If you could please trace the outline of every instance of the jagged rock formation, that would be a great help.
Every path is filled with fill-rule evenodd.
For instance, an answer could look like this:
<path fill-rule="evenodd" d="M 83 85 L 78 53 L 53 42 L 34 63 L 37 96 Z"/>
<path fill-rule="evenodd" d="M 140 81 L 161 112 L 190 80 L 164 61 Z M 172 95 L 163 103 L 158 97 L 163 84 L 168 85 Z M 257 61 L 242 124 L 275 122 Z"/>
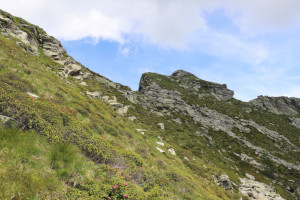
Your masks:
<path fill-rule="evenodd" d="M 280 97 L 274 97 L 262 96 L 258 96 L 258 98 L 251 101 L 249 102 L 263 109 L 266 109 L 276 114 L 282 114 L 294 116 L 295 115 L 299 115 L 300 113 L 300 99 L 298 98 L 291 98 L 282 96 Z"/>
<path fill-rule="evenodd" d="M 285 151 L 291 151 L 289 150 L 300 152 L 300 148 L 294 144 L 286 137 L 276 132 L 258 124 L 251 120 L 241 119 L 237 120 L 209 108 L 190 104 L 183 98 L 183 94 L 176 89 L 170 90 L 162 87 L 151 77 L 152 73 L 144 73 L 141 79 L 138 92 L 133 92 L 127 91 L 122 93 L 131 103 L 139 104 L 160 116 L 171 116 L 174 111 L 188 116 L 196 122 L 200 122 L 206 129 L 212 128 L 217 131 L 224 131 L 229 136 L 238 140 L 249 148 L 254 150 L 257 154 L 261 155 L 265 151 L 264 148 L 257 146 L 250 141 L 244 139 L 233 132 L 233 129 L 237 129 L 241 132 L 250 134 L 251 130 L 249 127 L 255 128 L 259 132 L 274 141 Z M 189 73 L 182 70 L 178 70 L 169 77 L 164 76 L 165 79 L 170 79 L 176 83 L 178 83 L 178 86 L 189 92 L 194 94 L 200 98 L 207 95 L 210 95 L 218 99 L 225 100 L 232 98 L 233 92 L 224 85 L 217 84 L 201 80 Z M 270 158 L 276 163 L 293 169 L 300 170 L 300 166 L 286 161 L 270 154 Z M 254 160 L 249 161 L 255 166 L 259 166 L 259 164 Z M 206 88 L 203 90 L 199 90 L 202 88 Z M 158 80 L 163 79 L 159 77 Z"/>
<path fill-rule="evenodd" d="M 232 98 L 233 98 L 234 92 L 231 90 L 227 89 L 227 87 L 224 83 L 223 85 L 211 82 L 201 80 L 192 74 L 183 70 L 176 70 L 172 75 L 168 77 L 171 80 L 176 82 L 183 88 L 189 92 L 195 94 L 200 95 L 200 99 L 202 96 L 209 95 L 213 95 L 218 98 L 222 100 L 228 100 Z M 145 94 L 150 90 L 154 90 L 156 87 L 152 82 L 147 73 L 144 73 L 140 81 L 139 90 L 140 93 Z"/>
<path fill-rule="evenodd" d="M 173 79 L 177 82 L 178 82 L 180 86 L 192 93 L 197 94 L 201 93 L 200 96 L 201 98 L 201 95 L 213 95 L 222 100 L 228 100 L 232 98 L 233 98 L 234 93 L 233 91 L 228 89 L 226 85 L 227 84 L 220 84 L 201 80 L 194 75 L 190 73 L 183 70 L 177 70 L 172 74 L 170 78 Z"/>
<path fill-rule="evenodd" d="M 66 51 L 62 46 L 60 41 L 49 35 L 42 29 L 29 23 L 22 19 L 14 17 L 11 15 L 3 11 L 0 11 L 0 30 L 2 35 L 8 38 L 12 37 L 12 38 L 16 39 L 16 43 L 20 46 L 26 51 L 35 56 L 39 56 L 39 49 L 41 48 L 44 54 L 51 58 L 56 62 L 65 66 L 59 74 L 65 78 L 69 75 L 73 76 L 77 76 L 88 78 L 90 74 L 85 74 L 81 72 L 82 65 L 69 56 Z"/>

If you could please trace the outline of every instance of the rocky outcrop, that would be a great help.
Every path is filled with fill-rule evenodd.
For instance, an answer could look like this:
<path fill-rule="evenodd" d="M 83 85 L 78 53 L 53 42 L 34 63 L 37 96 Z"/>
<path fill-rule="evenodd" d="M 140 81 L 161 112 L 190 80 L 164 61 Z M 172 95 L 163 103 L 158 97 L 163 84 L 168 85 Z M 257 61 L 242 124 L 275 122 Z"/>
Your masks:
<path fill-rule="evenodd" d="M 200 97 L 200 98 L 204 96 L 211 95 L 221 100 L 228 100 L 232 98 L 233 98 L 234 93 L 231 89 L 230 91 L 225 84 L 219 84 L 202 80 L 190 73 L 182 70 L 177 70 L 170 76 L 165 76 L 163 77 L 172 81 L 179 86 L 185 90 L 196 95 Z M 156 86 L 152 84 L 155 82 L 149 78 L 148 74 L 154 74 L 152 73 L 146 73 L 142 75 L 139 86 L 139 92 L 143 94 L 148 92 L 148 91 L 156 88 Z"/>
<path fill-rule="evenodd" d="M 249 127 L 253 127 L 259 132 L 274 141 L 285 151 L 300 151 L 300 148 L 293 143 L 287 138 L 277 132 L 260 125 L 251 120 L 238 119 L 234 119 L 226 115 L 205 107 L 201 107 L 197 105 L 192 105 L 185 101 L 183 96 L 178 90 L 170 90 L 163 88 L 150 76 L 154 74 L 144 74 L 141 79 L 138 93 L 125 91 L 122 95 L 133 103 L 141 104 L 145 108 L 160 116 L 171 116 L 173 112 L 179 113 L 190 117 L 193 121 L 198 122 L 206 129 L 212 128 L 215 131 L 223 131 L 229 136 L 239 141 L 247 148 L 254 150 L 259 156 L 265 151 L 264 147 L 257 146 L 247 139 L 236 134 L 233 130 L 239 130 L 239 132 L 250 134 L 251 130 Z M 209 92 L 215 83 L 206 82 L 199 79 L 193 75 L 184 71 L 180 70 L 175 72 L 170 78 L 183 87 L 186 86 L 185 90 L 189 90 L 189 86 L 183 82 L 194 83 L 193 80 L 198 80 L 194 82 L 198 82 L 203 85 L 209 83 L 212 87 L 207 87 Z M 286 166 L 284 167 L 300 170 L 300 166 L 286 161 L 270 154 L 270 157 L 276 164 Z M 226 99 L 230 97 L 223 94 L 230 93 L 224 85 L 221 91 L 225 91 L 224 93 L 218 92 L 224 96 L 218 96 Z M 253 165 L 259 168 L 261 166 L 255 161 L 249 161 Z M 172 119 L 180 124 L 182 123 L 180 119 Z M 214 93 L 209 93 L 209 96 L 213 94 L 218 97 L 216 92 Z M 162 78 L 158 76 L 158 79 Z M 223 104 L 226 104 L 225 100 Z M 212 139 L 209 141 L 213 142 Z M 185 84 L 185 86 L 181 85 Z"/>
<path fill-rule="evenodd" d="M 266 184 L 253 180 L 248 179 L 246 178 L 242 178 L 244 179 L 239 179 L 241 180 L 241 184 L 239 188 L 239 192 L 244 196 L 248 197 L 249 200 L 285 200 L 280 195 L 276 193 L 274 188 Z"/>
<path fill-rule="evenodd" d="M 282 96 L 280 97 L 274 97 L 262 96 L 258 96 L 258 98 L 250 101 L 250 103 L 260 108 L 267 110 L 276 114 L 283 114 L 292 116 L 300 114 L 300 99 L 298 98 L 292 98 Z"/>
<path fill-rule="evenodd" d="M 291 118 L 289 119 L 293 122 L 291 124 L 297 128 L 300 129 L 300 118 Z"/>
<path fill-rule="evenodd" d="M 68 75 L 75 76 L 79 75 L 83 67 L 71 57 L 67 54 L 66 50 L 62 47 L 61 42 L 48 34 L 40 28 L 29 23 L 19 18 L 16 18 L 5 12 L 0 10 L 0 30 L 1 34 L 8 38 L 11 37 L 17 39 L 16 43 L 22 48 L 26 51 L 35 56 L 39 56 L 39 49 L 41 49 L 45 55 L 49 57 L 54 61 L 64 66 L 61 71 L 59 75 L 63 78 L 67 78 Z M 91 75 L 86 74 L 83 78 L 87 78 Z"/>
<path fill-rule="evenodd" d="M 38 55 L 39 42 L 37 39 L 37 37 L 39 33 L 36 27 L 27 23 L 23 20 L 20 20 L 17 25 L 14 18 L 9 14 L 0 10 L 0 30 L 2 35 L 6 37 L 12 36 L 22 42 L 23 43 L 16 43 L 18 44 L 25 50 L 34 55 Z M 25 45 L 21 44 L 24 43 Z"/>
<path fill-rule="evenodd" d="M 212 95 L 222 100 L 228 100 L 232 98 L 233 98 L 234 93 L 233 91 L 228 89 L 226 85 L 227 84 L 219 84 L 202 80 L 198 78 L 194 75 L 190 73 L 183 70 L 177 70 L 169 77 L 179 83 L 180 86 L 197 95 L 200 97 L 204 95 Z"/>

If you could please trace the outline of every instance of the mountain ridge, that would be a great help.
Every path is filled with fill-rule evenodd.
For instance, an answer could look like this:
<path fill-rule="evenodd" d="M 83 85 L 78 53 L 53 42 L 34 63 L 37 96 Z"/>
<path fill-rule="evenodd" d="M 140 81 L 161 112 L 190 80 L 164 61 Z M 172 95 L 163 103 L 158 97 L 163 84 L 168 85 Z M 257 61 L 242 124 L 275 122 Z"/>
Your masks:
<path fill-rule="evenodd" d="M 142 75 L 138 91 L 133 91 L 128 87 L 110 80 L 88 69 L 69 56 L 59 41 L 49 35 L 41 29 L 21 19 L 0 10 L 1 49 L 0 68 L 1 89 L 0 94 L 0 120 L 7 126 L 13 126 L 23 130 L 35 131 L 53 145 L 65 143 L 75 146 L 83 158 L 83 163 L 87 165 L 85 159 L 92 162 L 93 168 L 87 168 L 91 175 L 69 168 L 51 166 L 48 171 L 58 173 L 53 176 L 60 188 L 55 190 L 46 184 L 45 191 L 38 191 L 38 188 L 32 188 L 32 195 L 48 198 L 56 195 L 57 199 L 70 198 L 97 199 L 262 199 L 299 199 L 300 191 L 300 159 L 300 142 L 299 99 L 283 97 L 259 97 L 247 103 L 233 98 L 234 92 L 225 85 L 202 80 L 188 72 L 179 69 L 169 76 L 152 73 L 146 73 Z M 35 159 L 34 155 L 29 158 L 21 158 L 21 165 Z M 2 198 L 19 194 L 13 191 Z M 23 198 L 26 193 L 22 191 L 18 198 Z M 5 145 L 0 143 L 2 153 Z M 0 189 L 6 188 L 0 184 Z"/>

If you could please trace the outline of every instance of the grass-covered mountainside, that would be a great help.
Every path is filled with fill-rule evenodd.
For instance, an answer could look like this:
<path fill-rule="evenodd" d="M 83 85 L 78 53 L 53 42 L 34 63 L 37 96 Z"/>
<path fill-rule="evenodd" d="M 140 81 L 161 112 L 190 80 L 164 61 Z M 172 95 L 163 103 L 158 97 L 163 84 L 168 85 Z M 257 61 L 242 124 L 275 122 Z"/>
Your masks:
<path fill-rule="evenodd" d="M 40 28 L 0 10 L 0 12 L 0 165 L 0 199 L 164 199 L 214 200 L 219 199 L 237 200 L 244 199 L 289 200 L 300 199 L 300 100 L 296 98 L 277 97 L 261 97 L 248 103 L 242 102 L 233 98 L 233 92 L 223 85 L 202 80 L 187 72 L 179 70 L 168 76 L 148 72 L 142 76 L 139 91 L 132 91 L 127 87 L 113 82 L 86 68 L 69 56 L 59 41 L 49 35 Z"/>

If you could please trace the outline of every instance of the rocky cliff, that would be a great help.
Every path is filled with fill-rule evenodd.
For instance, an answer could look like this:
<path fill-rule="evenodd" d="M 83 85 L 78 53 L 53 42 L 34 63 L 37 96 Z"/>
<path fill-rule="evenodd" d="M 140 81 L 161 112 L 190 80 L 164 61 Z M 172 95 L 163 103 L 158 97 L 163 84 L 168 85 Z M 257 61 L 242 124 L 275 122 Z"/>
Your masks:
<path fill-rule="evenodd" d="M 262 109 L 267 109 L 267 110 L 276 114 L 283 114 L 292 116 L 300 114 L 300 99 L 291 97 L 292 98 L 282 96 L 280 97 L 274 97 L 262 96 L 258 96 L 258 98 L 251 101 L 249 102 L 261 108 Z"/>

